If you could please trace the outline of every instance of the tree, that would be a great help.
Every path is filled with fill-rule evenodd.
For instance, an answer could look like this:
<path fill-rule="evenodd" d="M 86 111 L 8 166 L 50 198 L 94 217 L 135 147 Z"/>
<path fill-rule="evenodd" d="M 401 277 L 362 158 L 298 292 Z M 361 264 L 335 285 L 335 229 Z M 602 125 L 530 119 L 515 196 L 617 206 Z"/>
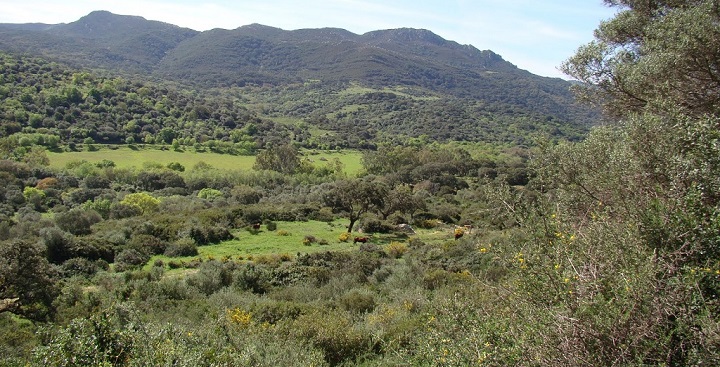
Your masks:
<path fill-rule="evenodd" d="M 419 196 L 414 194 L 410 185 L 403 185 L 405 184 L 397 186 L 388 192 L 387 198 L 384 202 L 384 206 L 377 209 L 385 220 L 389 215 L 397 211 L 398 211 L 404 214 L 409 214 L 412 218 L 415 212 L 425 208 L 425 201 Z"/>
<path fill-rule="evenodd" d="M 19 313 L 29 318 L 37 320 L 44 320 L 53 313 L 52 303 L 59 292 L 56 282 L 58 275 L 44 256 L 42 250 L 38 245 L 19 240 L 15 240 L 10 242 L 0 243 L 0 299 L 9 299 L 20 298 Z"/>
<path fill-rule="evenodd" d="M 280 172 L 286 174 L 291 174 L 295 173 L 300 165 L 299 151 L 293 144 L 289 143 L 287 144 L 270 147 L 258 154 L 253 168 L 257 170 L 271 170 Z"/>
<path fill-rule="evenodd" d="M 702 266 L 720 253 L 716 238 L 720 235 L 720 226 L 714 213 L 720 210 L 720 194 L 716 188 L 720 186 L 720 150 L 715 142 L 719 137 L 720 115 L 720 11 L 718 3 L 710 0 L 674 1 L 606 0 L 607 4 L 619 7 L 622 11 L 614 18 L 600 25 L 594 42 L 582 47 L 563 67 L 568 74 L 591 84 L 584 89 L 585 96 L 601 101 L 608 110 L 624 119 L 615 132 L 608 128 L 596 133 L 598 143 L 589 145 L 595 158 L 589 160 L 570 149 L 567 154 L 576 154 L 575 168 L 556 166 L 564 172 L 565 180 L 595 199 L 606 197 L 605 204 L 624 205 L 626 214 L 637 218 L 656 248 L 683 252 L 675 261 L 689 261 Z M 601 180 L 598 173 L 616 172 L 623 183 L 613 182 L 615 195 L 606 194 L 611 175 Z M 600 166 L 620 163 L 619 170 L 607 171 Z M 608 142 L 599 135 L 612 134 Z M 597 148 L 607 144 L 613 149 Z"/>
<path fill-rule="evenodd" d="M 678 107 L 686 114 L 697 116 L 705 114 L 717 115 L 720 111 L 720 51 L 716 45 L 720 44 L 720 7 L 715 0 L 675 0 L 671 1 L 641 0 L 605 0 L 606 4 L 618 7 L 620 11 L 614 18 L 601 24 L 595 33 L 596 39 L 583 47 L 561 67 L 565 73 L 588 84 L 580 87 L 584 96 L 603 104 L 609 112 L 621 116 L 644 111 L 662 111 Z"/>
<path fill-rule="evenodd" d="M 347 232 L 351 232 L 356 222 L 366 213 L 374 209 L 382 207 L 387 196 L 388 190 L 386 185 L 374 179 L 374 175 L 362 179 L 340 180 L 332 184 L 323 197 L 325 204 L 330 207 L 336 212 L 343 213 L 348 217 L 349 221 Z"/>
<path fill-rule="evenodd" d="M 92 233 L 91 226 L 102 221 L 101 215 L 92 209 L 75 208 L 65 212 L 56 214 L 55 221 L 58 227 L 65 231 L 75 235 L 86 235 Z"/>

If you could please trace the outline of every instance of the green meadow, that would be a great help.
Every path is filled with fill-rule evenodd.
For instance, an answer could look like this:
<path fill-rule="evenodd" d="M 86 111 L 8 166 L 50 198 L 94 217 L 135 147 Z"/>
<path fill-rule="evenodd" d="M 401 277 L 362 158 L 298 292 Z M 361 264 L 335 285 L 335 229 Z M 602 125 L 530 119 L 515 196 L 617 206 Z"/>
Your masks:
<path fill-rule="evenodd" d="M 346 232 L 347 219 L 338 219 L 331 222 L 314 221 L 290 222 L 278 221 L 276 230 L 268 230 L 264 224 L 256 234 L 242 228 L 233 232 L 234 239 L 211 245 L 198 246 L 198 256 L 178 257 L 169 257 L 162 255 L 155 256 L 145 265 L 148 269 L 158 260 L 165 262 L 188 262 L 200 259 L 204 261 L 214 259 L 248 260 L 276 256 L 288 256 L 293 257 L 297 254 L 302 254 L 326 251 L 343 251 L 356 250 L 360 244 L 353 244 L 353 238 L 357 236 L 369 236 L 369 242 L 382 248 L 392 242 L 399 242 L 407 244 L 410 238 L 415 237 L 419 238 L 426 243 L 442 243 L 446 241 L 453 241 L 453 228 L 415 229 L 417 233 L 407 236 L 395 234 L 366 234 L 353 232 L 345 242 L 340 240 L 341 235 Z M 310 236 L 315 240 L 309 241 Z"/>
<path fill-rule="evenodd" d="M 152 146 L 133 148 L 126 146 L 100 146 L 98 150 L 88 151 L 60 152 L 48 152 L 51 167 L 58 169 L 65 168 L 69 162 L 84 161 L 94 163 L 109 160 L 114 162 L 117 168 L 141 168 L 148 163 L 157 163 L 166 165 L 172 162 L 177 162 L 189 169 L 201 162 L 208 164 L 215 168 L 223 170 L 251 170 L 255 162 L 255 156 L 232 155 L 207 152 L 183 151 L 174 151 L 168 147 Z M 337 158 L 342 162 L 348 175 L 354 175 L 362 170 L 362 153 L 358 151 L 330 151 L 302 150 L 301 154 L 317 166 L 323 166 L 326 162 Z"/>

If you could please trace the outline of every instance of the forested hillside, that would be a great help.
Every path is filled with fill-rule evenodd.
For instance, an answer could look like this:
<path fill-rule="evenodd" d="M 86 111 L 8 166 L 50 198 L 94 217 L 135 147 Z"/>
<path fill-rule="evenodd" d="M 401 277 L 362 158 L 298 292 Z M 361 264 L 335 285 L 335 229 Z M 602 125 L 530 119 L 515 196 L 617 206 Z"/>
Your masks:
<path fill-rule="evenodd" d="M 269 141 L 285 142 L 293 135 L 302 136 L 303 132 L 260 118 L 256 112 L 248 110 L 241 99 L 227 95 L 210 95 L 169 85 L 134 81 L 116 77 L 103 77 L 40 59 L 17 57 L 0 53 L 0 94 L 4 100 L 0 107 L 4 118 L 0 127 L 5 135 L 30 139 L 24 144 L 35 143 L 54 149 L 67 145 L 73 146 L 84 143 L 118 144 L 155 143 L 202 147 L 203 142 L 210 148 L 231 153 L 249 154 Z"/>
<path fill-rule="evenodd" d="M 267 86 L 281 88 L 313 81 L 323 94 L 329 94 L 339 86 L 345 88 L 352 83 L 378 90 L 388 87 L 397 90 L 407 89 L 414 95 L 434 95 L 453 105 L 474 104 L 481 113 L 521 119 L 528 116 L 534 123 L 552 120 L 559 124 L 585 128 L 597 122 L 599 116 L 593 109 L 577 104 L 569 90 L 571 84 L 561 79 L 543 78 L 519 69 L 490 50 L 481 51 L 472 46 L 446 40 L 427 30 L 415 29 L 382 30 L 359 35 L 340 29 L 306 29 L 290 31 L 255 24 L 231 30 L 215 29 L 202 33 L 138 17 L 117 15 L 99 10 L 69 24 L 49 25 L 26 25 L 0 24 L 0 51 L 33 55 L 79 68 L 101 69 L 116 75 L 119 71 L 134 77 L 170 80 L 202 89 L 254 86 Z M 470 111 L 474 117 L 478 111 Z"/>
<path fill-rule="evenodd" d="M 711 0 L 660 2 L 623 0 L 605 2 L 619 10 L 615 17 L 599 25 L 594 42 L 581 46 L 562 68 L 583 83 L 575 87 L 582 98 L 602 106 L 613 122 L 581 134 L 578 126 L 520 111 L 485 115 L 486 101 L 445 95 L 438 89 L 306 80 L 280 85 L 239 85 L 203 89 L 169 81 L 155 82 L 71 67 L 40 58 L 2 54 L 0 157 L 0 365 L 18 366 L 720 366 L 720 117 L 716 101 L 720 91 L 720 8 Z M 80 149 L 93 153 L 173 149 L 174 158 L 201 150 L 256 155 L 252 170 L 217 169 L 205 162 L 121 166 L 112 160 L 73 161 L 60 168 L 50 168 L 47 148 L 57 154 Z M 350 174 L 338 159 L 320 159 L 320 148 L 363 147 L 360 166 Z M 444 44 L 430 33 L 404 30 L 363 35 L 381 44 L 393 38 Z M 278 38 L 303 35 L 255 26 L 248 29 Z M 329 41 L 356 37 L 339 30 L 325 30 Z M 15 27 L 43 31 L 43 25 Z"/>
<path fill-rule="evenodd" d="M 300 146 L 308 148 L 373 148 L 382 143 L 404 144 L 411 139 L 424 136 L 431 141 L 463 141 L 508 144 L 528 144 L 536 135 L 577 140 L 588 128 L 587 124 L 563 122 L 541 113 L 525 113 L 503 103 L 487 105 L 481 102 L 433 94 L 416 95 L 409 89 L 372 89 L 353 84 L 338 84 L 333 87 L 313 82 L 274 87 L 252 87 L 204 90 L 195 90 L 175 83 L 143 81 L 133 78 L 102 76 L 90 71 L 75 69 L 41 59 L 0 54 L 0 94 L 4 98 L 0 110 L 4 117 L 0 127 L 6 135 L 20 133 L 35 143 L 42 135 L 42 145 L 55 149 L 61 145 L 158 143 L 237 154 L 250 154 L 269 143 L 279 144 L 292 140 Z"/>

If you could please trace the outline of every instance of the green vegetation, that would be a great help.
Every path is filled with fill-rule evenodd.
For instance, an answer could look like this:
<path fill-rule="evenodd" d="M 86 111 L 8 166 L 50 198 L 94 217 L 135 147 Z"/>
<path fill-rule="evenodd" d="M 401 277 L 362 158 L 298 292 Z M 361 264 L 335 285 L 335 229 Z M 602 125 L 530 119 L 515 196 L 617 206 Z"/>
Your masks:
<path fill-rule="evenodd" d="M 191 168 L 202 161 L 212 167 L 224 170 L 248 170 L 252 168 L 255 160 L 254 156 L 235 156 L 224 154 L 205 152 L 178 152 L 167 149 L 158 149 L 150 146 L 139 149 L 132 149 L 125 146 L 115 147 L 109 147 L 101 146 L 100 148 L 92 151 L 62 152 L 48 152 L 50 167 L 56 169 L 61 169 L 75 162 L 84 161 L 94 164 L 107 160 L 114 162 L 118 168 L 142 168 L 147 165 L 157 164 L 165 166 L 174 162 L 181 162 L 184 167 Z"/>
<path fill-rule="evenodd" d="M 720 69 L 716 42 L 707 42 L 720 34 L 720 12 L 714 1 L 653 2 L 607 1 L 623 10 L 599 28 L 595 42 L 583 47 L 564 67 L 570 74 L 594 85 L 581 91 L 619 118 L 614 124 L 596 127 L 580 142 L 545 140 L 530 148 L 458 142 L 440 143 L 425 135 L 405 140 L 402 145 L 372 140 L 374 148 L 357 153 L 306 150 L 285 140 L 264 141 L 252 168 L 226 170 L 181 159 L 197 153 L 172 151 L 172 162 L 122 166 L 109 159 L 76 161 L 52 167 L 46 150 L 70 150 L 71 140 L 49 141 L 43 132 L 26 130 L 6 112 L 0 152 L 0 364 L 11 366 L 136 366 L 159 365 L 200 366 L 232 365 L 279 366 L 697 366 L 720 364 L 720 190 L 720 153 L 714 72 Z M 104 152 L 95 141 L 82 142 L 92 155 Z M 361 165 L 350 174 L 343 165 L 340 156 Z M 18 108 L 13 91 L 3 105 Z"/>
<path fill-rule="evenodd" d="M 370 32 L 361 36 L 337 29 L 285 31 L 256 24 L 236 29 L 199 32 L 133 17 L 94 11 L 76 22 L 48 27 L 20 27 L 0 24 L 0 50 L 15 55 L 32 55 L 74 66 L 69 70 L 58 64 L 26 57 L 11 61 L 5 55 L 2 73 L 19 85 L 8 90 L 19 104 L 12 103 L 12 122 L 34 117 L 33 128 L 51 128 L 50 134 L 79 144 L 89 137 L 96 143 L 177 143 L 180 148 L 213 142 L 207 149 L 246 155 L 268 142 L 283 143 L 290 139 L 306 148 L 332 149 L 347 148 L 373 149 L 378 142 L 398 144 L 427 134 L 434 141 L 476 141 L 529 145 L 537 134 L 578 141 L 599 118 L 597 111 L 577 104 L 569 90 L 571 84 L 565 80 L 539 77 L 519 69 L 490 50 L 482 51 L 443 39 L 426 30 L 401 29 Z M 51 129 L 62 120 L 77 125 L 74 134 L 56 133 Z M 124 73 L 124 78 L 106 78 L 107 70 Z M 27 72 L 43 71 L 41 76 L 26 77 Z M 102 71 L 90 73 L 78 66 Z M 56 124 L 36 120 L 57 119 Z"/>
<path fill-rule="evenodd" d="M 179 164 L 184 168 L 189 169 L 198 165 L 204 165 L 221 170 L 251 170 L 255 163 L 255 156 L 231 155 L 207 152 L 193 152 L 189 151 L 179 152 L 168 149 L 162 146 L 148 146 L 131 148 L 124 146 L 105 146 L 99 145 L 96 150 L 88 151 L 58 152 L 48 151 L 49 167 L 55 169 L 61 169 L 83 162 L 97 165 L 109 161 L 119 168 L 133 168 L 138 169 L 160 165 L 166 167 L 175 163 Z M 355 175 L 362 171 L 362 153 L 358 151 L 330 151 L 304 150 L 300 152 L 308 164 L 320 167 L 332 165 L 336 160 L 340 162 L 344 172 L 349 175 Z"/>

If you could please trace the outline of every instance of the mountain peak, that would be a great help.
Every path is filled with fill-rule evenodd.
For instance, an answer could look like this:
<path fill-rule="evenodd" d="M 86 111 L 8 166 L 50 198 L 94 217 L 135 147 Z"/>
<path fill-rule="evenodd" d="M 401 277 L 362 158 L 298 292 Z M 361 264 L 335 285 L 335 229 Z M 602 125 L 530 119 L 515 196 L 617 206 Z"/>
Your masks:
<path fill-rule="evenodd" d="M 426 29 L 406 28 L 399 28 L 397 29 L 392 29 L 373 31 L 365 33 L 363 37 L 383 42 L 426 42 L 438 45 L 442 45 L 448 41 L 432 32 Z"/>

